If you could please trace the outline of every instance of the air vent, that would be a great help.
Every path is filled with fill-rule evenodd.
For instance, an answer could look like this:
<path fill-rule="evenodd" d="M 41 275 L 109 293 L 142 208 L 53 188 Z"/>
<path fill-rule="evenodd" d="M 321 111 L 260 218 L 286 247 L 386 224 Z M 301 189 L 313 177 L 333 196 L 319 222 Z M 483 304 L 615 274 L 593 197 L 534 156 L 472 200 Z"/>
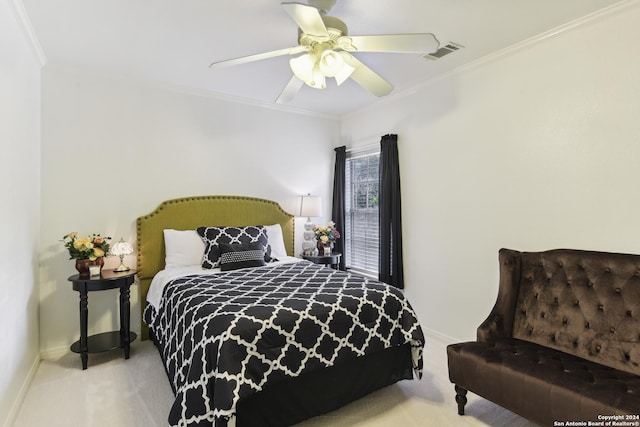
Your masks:
<path fill-rule="evenodd" d="M 462 45 L 452 42 L 448 42 L 446 45 L 440 48 L 435 52 L 424 56 L 425 59 L 434 60 L 438 60 L 444 56 L 456 51 L 464 47 Z"/>

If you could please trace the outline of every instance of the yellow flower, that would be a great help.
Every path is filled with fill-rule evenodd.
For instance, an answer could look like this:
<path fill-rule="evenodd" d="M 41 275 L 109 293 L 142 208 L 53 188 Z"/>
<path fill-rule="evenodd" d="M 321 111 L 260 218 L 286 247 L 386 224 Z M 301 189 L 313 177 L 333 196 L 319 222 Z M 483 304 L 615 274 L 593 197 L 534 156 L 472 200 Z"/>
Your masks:
<path fill-rule="evenodd" d="M 102 249 L 98 248 L 94 248 L 92 253 L 89 257 L 90 260 L 93 261 L 99 257 L 103 257 L 105 254 L 105 253 Z"/>
<path fill-rule="evenodd" d="M 321 237 L 320 235 L 320 239 L 323 243 L 327 243 L 329 240 L 328 236 L 324 235 L 322 235 Z"/>
<path fill-rule="evenodd" d="M 90 250 L 93 246 L 89 237 L 81 237 L 83 238 L 79 238 L 73 242 L 73 247 L 78 250 L 81 250 L 86 248 Z"/>
<path fill-rule="evenodd" d="M 93 241 L 95 245 L 100 245 L 104 242 L 104 238 L 100 236 L 96 236 Z"/>
<path fill-rule="evenodd" d="M 70 233 L 63 237 L 66 239 L 73 239 L 77 236 L 77 232 L 72 232 Z"/>

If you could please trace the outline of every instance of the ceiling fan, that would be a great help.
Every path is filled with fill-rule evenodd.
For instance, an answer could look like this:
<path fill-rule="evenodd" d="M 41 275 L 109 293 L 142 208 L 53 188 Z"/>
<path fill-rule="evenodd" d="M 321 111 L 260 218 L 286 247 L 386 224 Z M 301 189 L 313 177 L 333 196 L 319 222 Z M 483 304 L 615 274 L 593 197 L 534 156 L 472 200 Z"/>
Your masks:
<path fill-rule="evenodd" d="M 335 78 L 338 86 L 349 78 L 377 97 L 387 95 L 394 87 L 374 71 L 356 58 L 349 52 L 382 52 L 427 54 L 436 51 L 440 44 L 434 35 L 430 33 L 349 36 L 346 24 L 338 18 L 327 15 L 328 11 L 335 5 L 335 0 L 308 0 L 308 4 L 293 2 L 282 2 L 282 6 L 299 27 L 298 46 L 268 52 L 215 62 L 210 65 L 212 69 L 241 64 L 286 55 L 303 54 L 290 60 L 290 66 L 294 75 L 276 100 L 278 104 L 290 102 L 304 84 L 321 90 L 326 87 L 326 77 Z"/>

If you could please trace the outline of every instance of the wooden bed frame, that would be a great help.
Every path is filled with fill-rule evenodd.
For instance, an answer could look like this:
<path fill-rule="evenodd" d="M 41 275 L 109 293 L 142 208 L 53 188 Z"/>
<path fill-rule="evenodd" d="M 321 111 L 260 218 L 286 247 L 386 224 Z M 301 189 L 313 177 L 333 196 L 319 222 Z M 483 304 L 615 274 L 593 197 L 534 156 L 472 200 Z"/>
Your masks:
<path fill-rule="evenodd" d="M 411 347 L 407 344 L 346 361 L 324 369 L 303 374 L 272 385 L 238 402 L 236 426 L 282 426 L 294 424 L 308 418 L 334 410 L 367 394 L 401 380 L 413 378 Z M 237 196 L 196 196 L 164 201 L 153 212 L 137 219 L 137 273 L 140 280 L 142 314 L 146 306 L 146 296 L 153 276 L 164 267 L 165 254 L 163 229 L 176 229 L 181 230 L 194 229 L 200 226 L 236 226 L 281 224 L 287 255 L 294 256 L 294 217 L 286 212 L 275 202 L 257 198 Z M 142 322 L 141 339 L 149 339 L 149 328 Z"/>
<path fill-rule="evenodd" d="M 137 219 L 137 273 L 140 283 L 141 317 L 146 308 L 146 299 L 150 284 L 156 273 L 165 267 L 164 229 L 188 230 L 203 226 L 240 226 L 281 224 L 287 255 L 294 256 L 294 216 L 284 211 L 278 203 L 260 198 L 221 195 L 219 196 L 197 196 L 174 199 L 163 202 L 152 212 Z M 141 318 L 141 332 L 142 340 L 149 339 L 148 327 Z"/>

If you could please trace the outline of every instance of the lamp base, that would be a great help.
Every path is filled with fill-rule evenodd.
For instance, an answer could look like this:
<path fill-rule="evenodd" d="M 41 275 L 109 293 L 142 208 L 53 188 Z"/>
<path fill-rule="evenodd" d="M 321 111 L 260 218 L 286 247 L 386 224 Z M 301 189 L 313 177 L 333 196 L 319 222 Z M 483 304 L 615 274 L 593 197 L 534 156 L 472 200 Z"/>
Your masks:
<path fill-rule="evenodd" d="M 122 264 L 113 270 L 113 271 L 116 272 L 122 272 L 129 271 L 130 269 L 130 267 L 128 267 L 123 264 Z"/>
<path fill-rule="evenodd" d="M 316 244 L 314 239 L 316 234 L 313 231 L 314 224 L 310 220 L 310 218 L 308 218 L 304 226 L 305 231 L 303 233 L 303 237 L 304 239 L 302 243 L 303 255 L 308 256 L 313 256 L 316 248 Z"/>

